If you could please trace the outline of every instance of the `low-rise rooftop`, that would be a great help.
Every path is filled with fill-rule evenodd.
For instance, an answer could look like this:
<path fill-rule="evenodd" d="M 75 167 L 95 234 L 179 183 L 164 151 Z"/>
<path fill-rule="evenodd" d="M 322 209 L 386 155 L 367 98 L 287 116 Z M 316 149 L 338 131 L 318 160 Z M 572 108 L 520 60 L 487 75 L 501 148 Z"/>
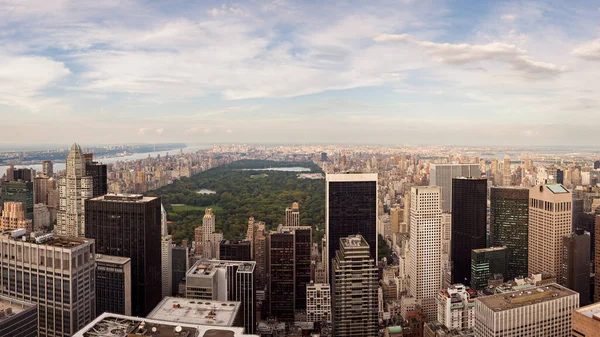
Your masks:
<path fill-rule="evenodd" d="M 218 260 L 214 260 L 202 259 L 204 260 L 197 261 L 187 272 L 186 276 L 197 277 L 201 277 L 212 276 L 218 270 L 224 268 L 228 266 L 237 266 L 237 272 L 253 272 L 257 262 L 251 261 L 236 261 Z"/>
<path fill-rule="evenodd" d="M 152 197 L 144 196 L 140 194 L 109 194 L 97 197 L 90 199 L 91 200 L 98 201 L 121 202 L 145 202 L 156 199 L 158 197 Z"/>
<path fill-rule="evenodd" d="M 173 297 L 165 297 L 154 309 L 147 317 L 149 318 L 174 322 L 220 326 L 234 326 L 236 318 L 238 317 L 240 310 L 240 302 L 228 301 L 212 301 Z"/>
<path fill-rule="evenodd" d="M 120 264 L 122 265 L 127 263 L 131 261 L 131 259 L 126 257 L 115 256 L 109 255 L 100 254 L 96 254 L 95 259 L 96 262 L 100 262 L 116 264 Z"/>
<path fill-rule="evenodd" d="M 39 234 L 37 233 L 26 233 L 25 229 L 17 229 L 15 230 L 5 230 L 0 232 L 0 239 L 20 241 L 36 244 L 58 247 L 67 248 L 75 247 L 90 241 L 90 239 L 75 237 L 69 237 L 59 236 L 52 233 Z"/>
<path fill-rule="evenodd" d="M 0 296 L 0 323 L 18 314 L 31 308 L 35 308 L 37 304 L 26 302 L 9 297 L 5 296 Z"/>
<path fill-rule="evenodd" d="M 482 304 L 495 311 L 500 311 L 509 310 L 525 306 L 558 299 L 567 296 L 576 295 L 577 293 L 571 290 L 556 284 L 550 284 L 550 285 L 534 287 L 528 290 L 518 291 L 477 298 Z"/>
<path fill-rule="evenodd" d="M 600 321 L 600 301 L 599 303 L 595 303 L 587 306 L 582 307 L 576 310 L 576 312 L 590 318 L 592 318 Z"/>

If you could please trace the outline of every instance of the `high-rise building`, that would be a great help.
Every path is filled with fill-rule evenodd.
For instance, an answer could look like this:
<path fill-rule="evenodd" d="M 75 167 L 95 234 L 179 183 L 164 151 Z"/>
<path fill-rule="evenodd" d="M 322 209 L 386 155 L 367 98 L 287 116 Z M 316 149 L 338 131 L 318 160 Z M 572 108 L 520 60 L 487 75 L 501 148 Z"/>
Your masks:
<path fill-rule="evenodd" d="M 439 291 L 437 295 L 437 321 L 443 324 L 449 329 L 455 329 L 459 330 L 472 328 L 475 323 L 475 300 L 477 297 L 477 293 L 473 290 L 461 284 L 455 284 L 445 290 Z M 434 319 L 430 319 L 432 322 Z"/>
<path fill-rule="evenodd" d="M 189 260 L 188 248 L 184 246 L 174 246 L 171 251 L 172 263 L 172 293 L 175 295 L 179 295 L 184 296 L 185 294 L 179 291 L 181 282 L 185 283 L 186 275 L 190 265 Z"/>
<path fill-rule="evenodd" d="M 451 248 L 452 270 L 452 283 L 459 283 L 467 285 L 471 285 L 471 273 L 470 262 L 472 249 L 486 248 L 487 216 L 487 179 L 469 178 L 453 178 L 452 187 L 452 231 Z"/>
<path fill-rule="evenodd" d="M 44 231 L 49 229 L 51 222 L 51 214 L 49 209 L 47 205 L 43 204 L 34 204 L 34 212 L 33 231 Z"/>
<path fill-rule="evenodd" d="M 528 337 L 548 336 L 557 337 L 569 337 L 572 329 L 572 318 L 573 310 L 578 308 L 579 300 L 577 293 L 557 284 L 551 284 L 546 286 L 540 286 L 523 291 L 518 291 L 477 298 L 475 309 L 475 336 L 488 337 L 507 337 L 511 336 Z"/>
<path fill-rule="evenodd" d="M 11 180 L 13 181 L 4 182 L 2 185 L 1 198 L 3 202 L 17 202 L 23 204 L 23 210 L 25 214 L 26 219 L 33 220 L 34 198 L 34 193 L 33 182 L 24 180 Z"/>
<path fill-rule="evenodd" d="M 11 230 L 23 228 L 28 232 L 31 232 L 33 228 L 32 224 L 32 220 L 26 219 L 22 203 L 16 202 L 5 202 L 3 210 L 1 214 L 0 223 L 0 230 Z"/>
<path fill-rule="evenodd" d="M 250 261 L 198 260 L 186 275 L 186 297 L 194 299 L 225 301 L 236 301 L 241 302 L 244 319 L 244 325 L 246 333 L 254 333 L 256 321 L 255 314 L 254 274 L 256 262 Z"/>
<path fill-rule="evenodd" d="M 451 250 L 451 238 L 452 234 L 451 227 L 451 218 L 452 218 L 450 213 L 442 213 L 441 220 L 441 271 L 442 289 L 448 289 L 451 285 L 451 260 L 450 256 Z"/>
<path fill-rule="evenodd" d="M 311 283 L 306 285 L 306 308 L 307 322 L 331 322 L 331 292 L 330 285 L 326 283 Z"/>
<path fill-rule="evenodd" d="M 498 279 L 507 280 L 506 276 L 507 274 L 506 247 L 492 247 L 488 248 L 473 249 L 472 253 L 471 266 L 471 288 L 478 291 L 487 288 L 489 279 Z"/>
<path fill-rule="evenodd" d="M 285 225 L 288 226 L 300 226 L 300 219 L 299 204 L 296 202 L 294 202 L 291 207 L 286 208 L 285 215 Z"/>
<path fill-rule="evenodd" d="M 86 172 L 86 176 L 90 176 L 92 179 L 92 197 L 95 197 L 105 195 L 108 193 L 107 170 L 107 165 L 92 161 L 91 156 L 89 153 L 85 166 Z"/>
<path fill-rule="evenodd" d="M 161 229 L 160 198 L 154 197 L 145 197 L 141 195 L 107 195 L 85 200 L 86 216 L 86 237 L 96 239 L 96 250 L 99 254 L 126 257 L 131 258 L 132 284 L 132 314 L 139 316 L 144 316 L 152 310 L 160 300 L 162 295 L 161 258 Z"/>
<path fill-rule="evenodd" d="M 69 236 L 78 236 L 82 237 L 86 235 L 85 224 L 85 200 L 93 196 L 93 182 L 92 177 L 88 176 L 85 168 L 86 161 L 79 145 L 73 144 L 70 149 L 66 162 L 66 176 L 60 179 L 59 184 L 60 206 L 59 204 L 57 223 L 55 228 L 55 232 L 60 235 Z"/>
<path fill-rule="evenodd" d="M 246 240 L 222 240 L 219 245 L 220 252 L 220 256 L 221 260 L 242 261 L 252 261 L 251 250 L 251 245 L 250 241 Z"/>
<path fill-rule="evenodd" d="M 345 238 L 340 238 L 339 248 L 332 262 L 332 273 L 331 277 L 332 291 L 332 303 L 333 335 L 337 337 L 353 336 L 374 337 L 378 336 L 378 270 L 371 255 L 368 242 L 360 235 L 353 235 Z"/>
<path fill-rule="evenodd" d="M 600 336 L 600 303 L 595 303 L 587 306 L 581 307 L 573 312 L 572 326 L 571 337 L 595 337 Z"/>
<path fill-rule="evenodd" d="M 223 238 L 223 234 L 215 232 L 216 217 L 211 208 L 206 208 L 201 230 L 196 229 L 195 235 L 196 243 L 196 255 L 200 255 L 204 258 L 209 259 L 219 259 L 219 244 Z"/>
<path fill-rule="evenodd" d="M 562 257 L 562 271 L 559 283 L 564 286 L 579 293 L 580 306 L 584 306 L 590 304 L 590 245 L 590 234 L 582 229 L 576 229 L 574 233 L 563 237 L 562 244 L 563 248 Z"/>
<path fill-rule="evenodd" d="M 377 174 L 371 173 L 364 174 L 327 174 L 326 179 L 326 234 L 328 250 L 327 261 L 328 267 L 335 256 L 335 252 L 340 249 L 340 239 L 359 234 L 365 239 L 370 248 L 370 253 L 373 259 L 377 260 L 378 239 L 377 234 L 378 207 L 377 200 Z M 329 266 L 325 271 L 330 272 L 331 268 Z"/>
<path fill-rule="evenodd" d="M 528 233 L 529 211 L 529 189 L 516 187 L 492 187 L 490 190 L 490 245 L 497 247 L 506 246 L 507 266 L 506 279 L 513 279 L 517 277 L 524 277 L 528 275 Z"/>
<path fill-rule="evenodd" d="M 562 238 L 571 233 L 572 227 L 572 195 L 563 185 L 555 184 L 541 184 L 530 189 L 529 198 L 528 264 L 529 274 L 540 273 L 545 273 L 553 275 L 559 279 L 562 277 Z"/>
<path fill-rule="evenodd" d="M 503 182 L 502 180 L 502 185 L 505 186 L 511 186 L 511 163 L 510 156 L 506 155 L 503 161 L 502 174 Z"/>
<path fill-rule="evenodd" d="M 2 296 L 0 294 L 0 336 L 23 337 L 38 337 L 38 309 L 36 304 L 34 303 L 18 300 L 12 297 Z"/>
<path fill-rule="evenodd" d="M 593 261 L 596 271 L 600 271 L 600 220 L 600 215 L 596 215 L 595 220 L 595 230 L 599 235 L 596 235 L 593 243 L 592 244 L 596 246 L 595 252 L 593 257 Z M 600 272 L 596 272 L 594 276 L 594 302 L 600 302 Z"/>
<path fill-rule="evenodd" d="M 94 240 L 79 238 L 72 238 L 55 236 L 49 234 L 33 238 L 19 231 L 13 232 L 8 231 L 0 234 L 0 276 L 2 284 L 0 292 L 3 295 L 38 304 L 39 327 L 38 332 L 40 337 L 70 336 L 90 322 L 96 317 Z"/>
<path fill-rule="evenodd" d="M 161 270 L 162 282 L 161 280 L 162 288 L 162 297 L 172 296 L 173 287 L 172 274 L 172 239 L 170 235 L 166 236 L 161 236 Z"/>
<path fill-rule="evenodd" d="M 120 314 L 131 315 L 131 294 L 132 290 L 131 277 L 131 258 L 112 256 L 96 254 L 96 312 L 98 315 L 105 312 Z"/>
<path fill-rule="evenodd" d="M 326 152 L 322 152 L 321 155 L 321 160 L 322 162 L 326 162 L 328 160 L 328 156 Z"/>
<path fill-rule="evenodd" d="M 15 168 L 12 164 L 7 171 L 7 181 L 24 180 L 22 181 L 32 182 L 34 177 L 35 177 L 35 170 L 27 168 Z"/>
<path fill-rule="evenodd" d="M 293 323 L 295 316 L 295 237 L 293 232 L 285 231 L 268 233 L 267 242 L 267 250 L 268 300 L 268 304 L 270 315 L 283 322 Z"/>
<path fill-rule="evenodd" d="M 44 160 L 43 162 L 42 160 L 42 173 L 47 177 L 53 177 L 54 173 L 53 169 L 53 165 L 52 161 L 48 160 Z"/>
<path fill-rule="evenodd" d="M 48 204 L 48 198 L 50 179 L 49 177 L 42 175 L 43 176 L 38 176 L 34 178 L 33 182 L 34 194 L 34 203 L 37 204 L 41 203 L 44 204 Z"/>
<path fill-rule="evenodd" d="M 481 171 L 478 164 L 430 164 L 430 186 L 437 186 L 441 187 L 442 197 L 442 211 L 448 213 L 452 211 L 452 199 L 453 201 L 452 188 L 453 178 L 462 177 L 472 177 L 479 178 L 481 175 Z"/>
<path fill-rule="evenodd" d="M 248 224 L 248 230 L 246 240 L 250 241 L 251 245 L 251 254 L 256 264 L 256 272 L 255 270 L 256 280 L 255 288 L 258 291 L 264 292 L 266 285 L 266 237 L 265 222 L 255 222 L 254 218 L 250 216 Z"/>
<path fill-rule="evenodd" d="M 411 207 L 410 211 L 411 223 L 410 234 L 409 269 L 408 273 L 410 281 L 409 292 L 420 304 L 426 316 L 431 320 L 435 318 L 437 313 L 436 296 L 442 286 L 441 251 L 442 247 L 441 242 L 442 231 L 441 188 L 434 186 L 411 187 Z"/>

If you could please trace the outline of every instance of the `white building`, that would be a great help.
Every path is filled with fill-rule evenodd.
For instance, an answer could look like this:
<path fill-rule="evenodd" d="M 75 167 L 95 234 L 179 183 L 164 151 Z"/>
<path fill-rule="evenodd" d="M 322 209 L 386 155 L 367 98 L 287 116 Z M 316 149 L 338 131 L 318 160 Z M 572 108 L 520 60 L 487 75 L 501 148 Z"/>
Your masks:
<path fill-rule="evenodd" d="M 34 205 L 34 214 L 33 227 L 33 231 L 38 231 L 45 228 L 49 228 L 51 221 L 51 217 L 50 212 L 47 205 L 39 203 Z"/>
<path fill-rule="evenodd" d="M 440 291 L 437 296 L 438 310 L 437 320 L 448 328 L 451 329 L 469 329 L 473 327 L 475 322 L 475 304 L 476 292 L 473 290 L 461 284 L 454 284 L 446 290 Z"/>
<path fill-rule="evenodd" d="M 451 221 L 452 217 L 451 213 L 442 213 L 441 232 L 441 249 L 442 287 L 443 290 L 451 286 L 451 263 L 450 259 L 451 245 Z"/>
<path fill-rule="evenodd" d="M 285 215 L 285 225 L 288 226 L 300 226 L 300 221 L 299 204 L 296 202 L 294 202 L 291 207 L 286 208 Z"/>
<path fill-rule="evenodd" d="M 476 299 L 475 314 L 475 335 L 479 337 L 507 337 L 511 336 L 526 337 L 537 337 L 541 336 L 556 337 L 566 337 L 571 336 L 573 311 L 579 307 L 579 294 L 557 284 L 536 287 L 529 290 L 524 290 L 484 297 Z"/>
<path fill-rule="evenodd" d="M 92 185 L 92 176 L 86 176 L 86 161 L 84 157 L 80 146 L 75 143 L 70 148 L 66 161 L 66 176 L 60 179 L 59 184 L 59 193 L 60 199 L 55 232 L 57 235 L 77 237 L 85 237 L 85 211 L 84 204 L 86 199 L 91 198 L 93 194 Z"/>
<path fill-rule="evenodd" d="M 436 186 L 420 186 L 411 188 L 411 208 L 410 247 L 409 276 L 410 280 L 409 295 L 413 296 L 421 306 L 427 317 L 437 317 L 436 295 L 441 288 L 441 224 L 442 220 L 441 197 L 441 188 Z"/>
<path fill-rule="evenodd" d="M 202 252 L 202 257 L 208 259 L 219 259 L 219 244 L 223 238 L 223 233 L 215 233 L 215 227 L 216 217 L 211 208 L 207 208 L 204 215 L 203 219 L 201 235 L 200 242 L 196 242 L 196 245 L 201 244 L 201 247 L 196 246 L 197 251 Z"/>
<path fill-rule="evenodd" d="M 162 288 L 162 297 L 164 297 L 172 295 L 172 239 L 170 235 L 161 237 L 161 266 Z"/>
<path fill-rule="evenodd" d="M 326 283 L 312 283 L 307 285 L 307 322 L 320 322 L 324 321 L 331 322 L 331 292 L 330 285 Z"/>

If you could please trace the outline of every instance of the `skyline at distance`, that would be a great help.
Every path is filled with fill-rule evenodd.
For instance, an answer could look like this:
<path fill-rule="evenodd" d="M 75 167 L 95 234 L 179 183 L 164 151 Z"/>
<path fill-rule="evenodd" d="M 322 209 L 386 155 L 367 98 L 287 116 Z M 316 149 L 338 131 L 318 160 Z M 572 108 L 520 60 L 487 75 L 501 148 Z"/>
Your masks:
<path fill-rule="evenodd" d="M 600 125 L 600 4 L 596 1 L 563 2 L 559 1 L 372 1 L 367 4 L 359 1 L 204 1 L 200 2 L 137 0 L 118 1 L 32 0 L 0 0 L 0 149 L 19 145 L 87 143 L 93 144 L 181 142 L 191 144 L 235 143 L 335 144 L 430 144 L 480 146 L 581 146 L 600 141 L 597 130 Z"/>

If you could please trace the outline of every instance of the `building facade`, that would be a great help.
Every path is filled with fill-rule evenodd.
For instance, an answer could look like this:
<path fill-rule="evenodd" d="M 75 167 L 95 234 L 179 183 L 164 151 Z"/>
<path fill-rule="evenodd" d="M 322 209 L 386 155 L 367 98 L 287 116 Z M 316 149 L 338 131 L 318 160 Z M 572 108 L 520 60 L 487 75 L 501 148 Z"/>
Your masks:
<path fill-rule="evenodd" d="M 128 315 L 131 315 L 131 296 L 132 292 L 131 283 L 131 259 L 129 258 L 96 254 L 96 312 L 98 315 L 105 312 Z"/>
<path fill-rule="evenodd" d="M 38 311 L 37 304 L 23 301 L 10 297 L 0 295 L 0 336 L 23 337 L 38 337 Z"/>
<path fill-rule="evenodd" d="M 22 203 L 16 202 L 5 202 L 4 207 L 1 214 L 0 223 L 0 230 L 12 230 L 22 228 L 26 229 L 27 232 L 31 232 L 33 228 L 32 220 L 26 218 Z"/>
<path fill-rule="evenodd" d="M 172 296 L 173 285 L 172 274 L 172 239 L 170 235 L 161 237 L 161 259 L 162 293 L 162 297 Z"/>
<path fill-rule="evenodd" d="M 600 303 L 595 303 L 590 305 L 576 309 L 573 313 L 573 324 L 571 334 L 572 337 L 596 337 L 600 336 Z"/>
<path fill-rule="evenodd" d="M 196 246 L 196 255 L 200 255 L 204 258 L 209 259 L 219 259 L 219 244 L 223 239 L 223 234 L 215 232 L 216 217 L 211 208 L 206 208 L 204 217 L 200 231 L 197 227 L 195 234 Z"/>
<path fill-rule="evenodd" d="M 562 243 L 563 247 L 562 258 L 562 271 L 559 283 L 564 286 L 579 293 L 580 306 L 585 306 L 591 303 L 590 292 L 590 234 L 582 229 L 577 229 L 571 234 L 563 237 Z"/>
<path fill-rule="evenodd" d="M 447 213 L 452 212 L 452 202 L 453 198 L 452 193 L 452 179 L 459 177 L 472 177 L 479 178 L 481 175 L 479 164 L 430 164 L 430 186 L 440 186 L 442 193 L 442 212 Z"/>
<path fill-rule="evenodd" d="M 471 265 L 471 288 L 478 291 L 486 288 L 490 279 L 506 281 L 507 269 L 506 247 L 491 247 L 489 248 L 474 249 L 472 252 Z"/>
<path fill-rule="evenodd" d="M 473 290 L 461 284 L 455 284 L 445 290 L 439 292 L 436 298 L 437 302 L 437 321 L 443 324 L 449 329 L 455 329 L 460 330 L 473 328 L 475 321 L 475 300 L 477 297 L 477 293 Z"/>
<path fill-rule="evenodd" d="M 293 323 L 295 318 L 295 304 L 296 298 L 295 289 L 295 238 L 293 232 L 282 231 L 270 233 L 267 238 L 267 245 L 268 305 L 270 316 L 275 317 L 280 321 L 289 323 Z"/>
<path fill-rule="evenodd" d="M 24 180 L 15 180 L 11 181 L 2 183 L 1 196 L 2 202 L 17 202 L 22 204 L 23 210 L 25 214 L 25 219 L 33 220 L 34 210 L 34 191 L 33 182 Z"/>
<path fill-rule="evenodd" d="M 180 294 L 179 291 L 180 287 L 179 287 L 182 282 L 185 284 L 186 274 L 190 266 L 188 248 L 184 246 L 173 246 L 171 251 L 172 269 L 172 291 L 173 295 L 185 296 L 185 294 Z"/>
<path fill-rule="evenodd" d="M 222 240 L 219 245 L 220 255 L 221 260 L 242 261 L 252 261 L 251 250 L 251 242 L 247 240 Z"/>
<path fill-rule="evenodd" d="M 325 283 L 311 283 L 306 285 L 306 292 L 307 296 L 306 303 L 307 322 L 331 322 L 331 289 L 329 284 Z"/>
<path fill-rule="evenodd" d="M 294 202 L 291 207 L 286 208 L 285 215 L 285 225 L 288 226 L 300 226 L 300 219 L 299 204 L 296 202 Z"/>

